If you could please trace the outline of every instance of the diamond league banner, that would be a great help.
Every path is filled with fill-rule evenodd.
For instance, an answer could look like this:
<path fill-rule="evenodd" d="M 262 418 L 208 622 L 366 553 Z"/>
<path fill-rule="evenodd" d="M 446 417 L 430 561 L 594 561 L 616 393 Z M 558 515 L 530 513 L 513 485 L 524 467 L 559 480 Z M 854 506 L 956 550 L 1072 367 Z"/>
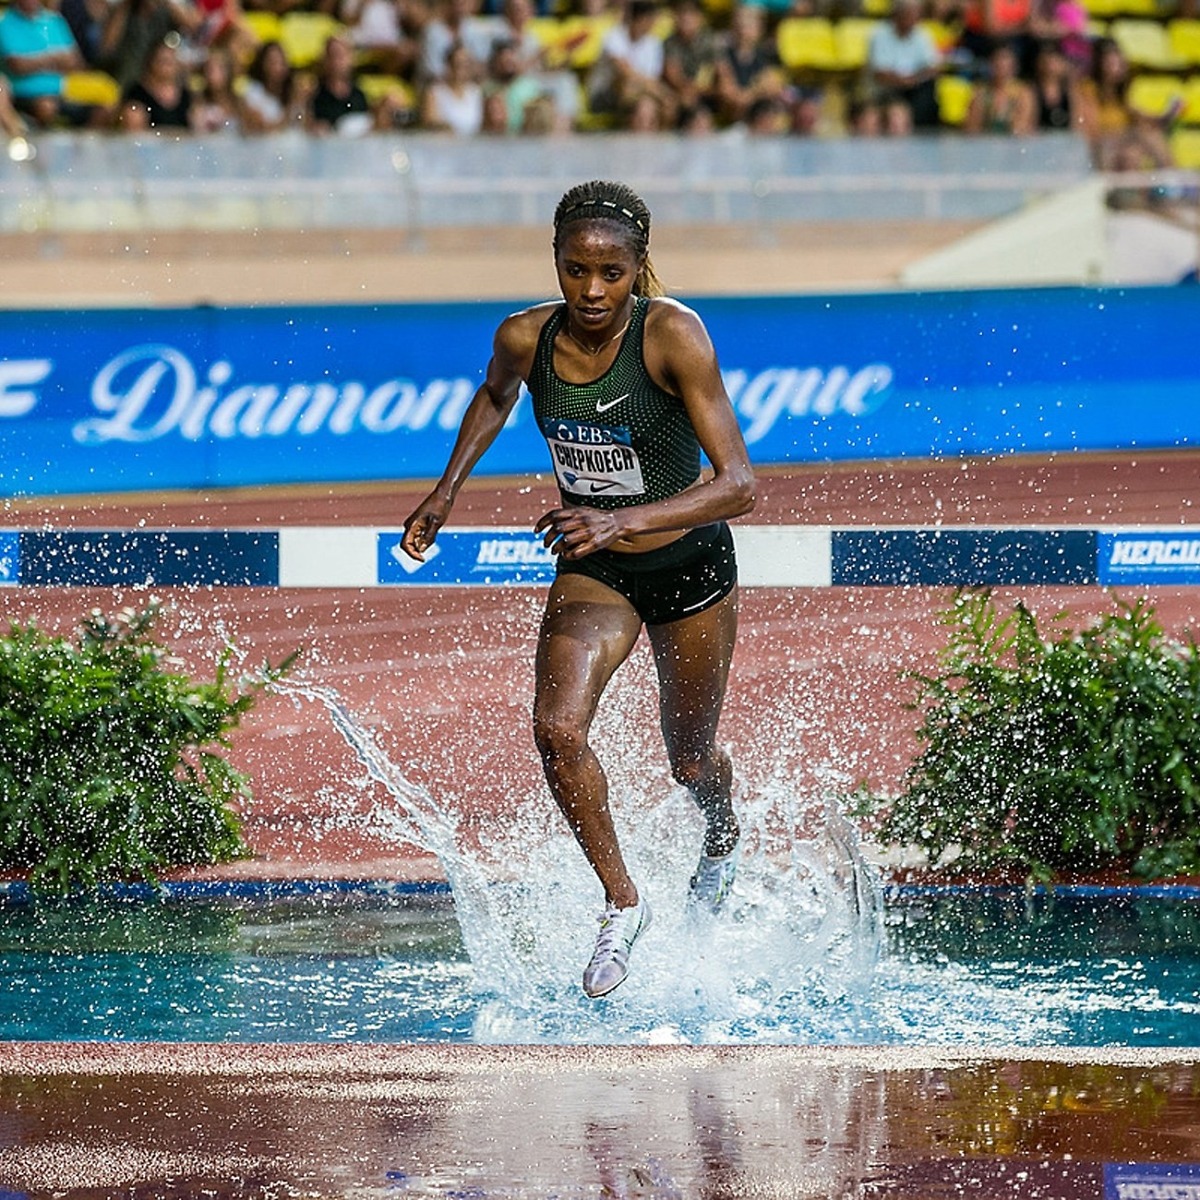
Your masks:
<path fill-rule="evenodd" d="M 425 477 L 439 473 L 488 359 L 493 331 L 517 303 L 47 311 L 0 311 L 0 496 Z M 717 346 L 727 387 L 756 463 L 1186 446 L 1200 440 L 1200 288 L 1179 288 L 1009 290 L 693 300 Z M 545 443 L 524 396 L 478 472 L 520 475 L 550 469 Z"/>

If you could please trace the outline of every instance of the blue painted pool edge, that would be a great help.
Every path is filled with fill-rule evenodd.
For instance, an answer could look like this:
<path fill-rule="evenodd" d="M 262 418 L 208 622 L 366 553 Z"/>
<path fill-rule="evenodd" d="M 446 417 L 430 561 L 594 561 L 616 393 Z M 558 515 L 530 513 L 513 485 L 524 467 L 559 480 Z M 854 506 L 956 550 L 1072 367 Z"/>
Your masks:
<path fill-rule="evenodd" d="M 325 896 L 341 898 L 359 896 L 436 900 L 449 900 L 452 896 L 450 885 L 443 881 L 420 881 L 291 879 L 287 880 L 253 879 L 224 880 L 223 879 L 130 883 L 108 883 L 86 894 L 87 898 L 118 901 L 231 899 L 260 900 L 278 900 Z M 31 903 L 36 895 L 26 880 L 0 881 L 0 908 Z M 80 898 L 84 893 L 77 893 L 67 898 Z"/>
<path fill-rule="evenodd" d="M 131 902 L 155 899 L 181 901 L 213 899 L 250 900 L 282 900 L 315 897 L 351 898 L 355 896 L 449 902 L 454 896 L 448 881 L 335 880 L 307 879 L 274 880 L 262 879 L 163 881 L 159 883 L 109 883 L 86 895 L 90 898 Z M 1056 896 L 1099 899 L 1162 899 L 1200 901 L 1200 884 L 1163 882 L 1142 884 L 1041 884 L 1030 887 L 1020 884 L 951 884 L 886 882 L 882 889 L 885 900 L 964 895 L 1015 896 Z M 0 908 L 31 903 L 36 895 L 25 880 L 0 881 Z"/>

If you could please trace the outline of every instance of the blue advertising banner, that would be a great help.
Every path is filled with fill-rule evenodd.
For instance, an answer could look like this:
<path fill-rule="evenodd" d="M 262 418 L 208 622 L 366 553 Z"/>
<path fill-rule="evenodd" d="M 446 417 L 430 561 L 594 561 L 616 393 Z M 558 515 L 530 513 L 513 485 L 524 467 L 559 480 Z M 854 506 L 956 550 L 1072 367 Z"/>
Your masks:
<path fill-rule="evenodd" d="M 1104 1200 L 1200 1200 L 1200 1164 L 1132 1163 L 1105 1163 L 1104 1168 Z"/>
<path fill-rule="evenodd" d="M 411 558 L 400 548 L 403 531 L 382 532 L 377 535 L 377 580 L 379 584 L 448 585 L 496 584 L 528 585 L 551 582 L 555 572 L 555 557 L 543 544 L 541 536 L 521 529 L 459 530 L 443 529 L 421 563 Z"/>
<path fill-rule="evenodd" d="M 434 476 L 440 472 L 487 361 L 495 327 L 516 305 L 491 302 L 407 305 L 0 312 L 0 495 Z M 1200 328 L 1200 288 L 1011 290 L 695 300 L 720 355 L 726 384 L 756 463 L 1194 445 L 1200 438 L 1200 358 L 1195 351 L 1195 330 Z M 547 470 L 548 453 L 524 396 L 478 470 L 490 474 Z"/>
<path fill-rule="evenodd" d="M 1106 586 L 1127 585 L 1200 584 L 1200 534 L 1182 532 L 1129 531 L 1103 532 L 1098 533 L 1098 581 Z"/>
<path fill-rule="evenodd" d="M 0 586 L 16 586 L 20 580 L 20 568 L 19 533 L 15 531 L 0 531 Z"/>

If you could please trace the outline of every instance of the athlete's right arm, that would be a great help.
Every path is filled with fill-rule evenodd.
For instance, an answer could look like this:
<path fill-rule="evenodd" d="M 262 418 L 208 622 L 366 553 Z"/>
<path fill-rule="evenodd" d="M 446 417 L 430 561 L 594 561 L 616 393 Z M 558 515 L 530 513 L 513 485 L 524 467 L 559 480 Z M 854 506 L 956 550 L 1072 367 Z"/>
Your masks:
<path fill-rule="evenodd" d="M 446 521 L 459 490 L 479 460 L 501 431 L 517 400 L 521 385 L 529 370 L 541 322 L 530 322 L 531 311 L 509 316 L 498 328 L 493 343 L 493 351 L 485 377 L 464 414 L 452 452 L 439 482 L 404 523 L 405 533 L 401 543 L 402 549 L 414 559 L 424 562 L 424 553 L 434 541 L 439 530 Z"/>

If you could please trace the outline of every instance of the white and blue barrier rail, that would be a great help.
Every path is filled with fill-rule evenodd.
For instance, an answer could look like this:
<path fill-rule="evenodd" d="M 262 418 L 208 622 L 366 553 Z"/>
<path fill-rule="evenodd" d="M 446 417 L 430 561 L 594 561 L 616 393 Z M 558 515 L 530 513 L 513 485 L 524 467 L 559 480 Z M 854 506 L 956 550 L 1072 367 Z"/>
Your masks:
<path fill-rule="evenodd" d="M 357 527 L 296 527 L 271 530 L 164 529 L 158 530 L 0 530 L 0 585 L 70 587 L 84 586 L 358 588 L 404 586 L 533 585 L 550 581 L 555 559 L 528 528 L 446 528 L 421 565 L 400 551 L 401 530 Z M 943 527 L 849 528 L 738 525 L 734 528 L 743 585 L 756 587 L 1056 585 L 1200 585 L 1200 528 L 1016 528 Z"/>

